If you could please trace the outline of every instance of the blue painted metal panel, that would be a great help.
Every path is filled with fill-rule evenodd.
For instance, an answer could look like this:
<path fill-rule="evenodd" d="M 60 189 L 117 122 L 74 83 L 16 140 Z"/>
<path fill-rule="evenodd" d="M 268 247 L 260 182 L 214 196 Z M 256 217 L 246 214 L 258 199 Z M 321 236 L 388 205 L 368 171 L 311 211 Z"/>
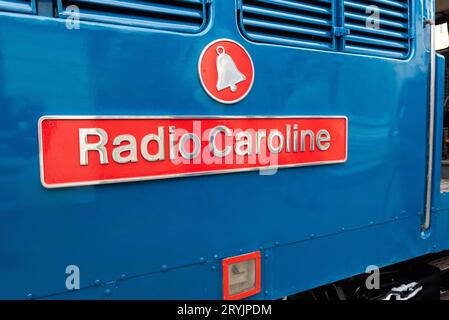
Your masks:
<path fill-rule="evenodd" d="M 415 215 L 402 219 L 387 222 L 381 226 L 368 226 L 349 232 L 340 232 L 330 236 L 321 237 L 312 241 L 308 240 L 292 244 L 288 246 L 277 248 L 271 256 L 270 265 L 270 275 L 266 284 L 269 298 L 284 296 L 290 292 L 299 291 L 304 287 L 312 288 L 333 282 L 343 274 L 348 276 L 364 273 L 368 265 L 384 266 L 416 256 L 437 250 L 434 239 L 422 239 L 419 234 L 419 225 L 422 221 L 420 216 Z M 304 261 L 313 261 L 314 266 L 320 268 L 314 269 L 309 267 Z M 443 222 L 435 219 L 435 225 Z M 291 257 L 298 257 L 296 260 Z M 288 273 L 288 277 L 283 275 Z"/>
<path fill-rule="evenodd" d="M 237 1 L 215 0 L 211 5 L 211 22 L 199 34 L 187 34 L 82 21 L 79 30 L 67 30 L 63 19 L 4 13 L 0 15 L 0 128 L 0 175 L 2 183 L 0 190 L 0 284 L 0 298 L 52 297 L 67 298 L 221 298 L 220 258 L 261 249 L 264 253 L 262 293 L 253 298 L 276 298 L 363 272 L 368 264 L 385 265 L 449 247 L 447 236 L 447 211 L 436 211 L 428 239 L 420 238 L 425 191 L 429 62 L 426 44 L 428 39 L 421 23 L 416 24 L 414 48 L 406 60 L 256 43 L 243 37 L 237 24 Z M 40 116 L 56 115 L 346 115 L 349 122 L 348 160 L 345 164 L 280 170 L 273 176 L 262 176 L 255 172 L 110 185 L 48 190 L 41 186 L 39 176 L 37 125 Z M 197 61 L 205 45 L 218 38 L 230 38 L 242 44 L 252 56 L 256 71 L 253 91 L 242 101 L 230 107 L 209 99 L 198 81 Z M 82 290 L 68 293 L 65 287 L 65 267 L 72 264 L 80 266 Z M 415 0 L 414 21 L 422 21 L 423 1 Z M 110 297 L 104 293 L 111 286 Z"/>

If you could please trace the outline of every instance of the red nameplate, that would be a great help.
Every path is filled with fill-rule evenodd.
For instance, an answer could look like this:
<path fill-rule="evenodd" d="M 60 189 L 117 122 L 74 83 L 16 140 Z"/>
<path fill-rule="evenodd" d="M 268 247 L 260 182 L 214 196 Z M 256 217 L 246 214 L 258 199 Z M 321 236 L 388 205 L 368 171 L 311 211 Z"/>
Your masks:
<path fill-rule="evenodd" d="M 46 116 L 39 120 L 40 167 L 42 184 L 49 188 L 169 178 L 196 175 L 226 173 L 263 169 L 269 169 L 274 173 L 279 168 L 309 165 L 328 164 L 345 162 L 347 157 L 347 117 L 341 117 L 211 117 L 126 117 L 116 116 L 84 117 Z"/>

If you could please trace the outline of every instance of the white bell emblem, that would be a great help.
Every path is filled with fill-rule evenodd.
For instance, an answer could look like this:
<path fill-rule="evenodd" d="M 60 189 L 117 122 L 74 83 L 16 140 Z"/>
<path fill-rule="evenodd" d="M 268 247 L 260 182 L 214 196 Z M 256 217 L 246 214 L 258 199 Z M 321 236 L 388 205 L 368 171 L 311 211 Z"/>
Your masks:
<path fill-rule="evenodd" d="M 240 72 L 237 67 L 231 56 L 225 53 L 224 47 L 218 46 L 216 50 L 218 55 L 216 63 L 218 76 L 218 79 L 216 87 L 218 91 L 220 91 L 229 87 L 232 92 L 235 92 L 237 89 L 237 84 L 241 82 L 246 80 L 245 75 Z"/>

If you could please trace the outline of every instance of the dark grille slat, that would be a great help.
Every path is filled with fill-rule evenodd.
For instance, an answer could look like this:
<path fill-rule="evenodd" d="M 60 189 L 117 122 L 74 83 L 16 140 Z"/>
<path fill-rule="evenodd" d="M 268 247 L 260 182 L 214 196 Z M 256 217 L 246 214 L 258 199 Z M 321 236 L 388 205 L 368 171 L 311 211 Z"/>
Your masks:
<path fill-rule="evenodd" d="M 275 29 L 281 31 L 285 31 L 293 33 L 297 33 L 299 35 L 304 34 L 308 34 L 312 36 L 316 36 L 329 38 L 332 36 L 330 32 L 318 29 L 306 28 L 284 24 L 271 22 L 267 22 L 255 19 L 245 18 L 244 17 L 243 22 L 247 26 L 257 27 L 261 28 L 270 29 Z"/>
<path fill-rule="evenodd" d="M 407 22 L 396 21 L 384 18 L 381 21 L 383 25 L 395 28 L 400 29 L 408 30 L 409 27 Z M 362 22 L 364 23 L 366 20 L 366 14 L 361 14 L 349 12 L 345 14 L 345 17 L 352 20 L 357 20 L 359 23 Z"/>
<path fill-rule="evenodd" d="M 271 17 L 297 22 L 302 23 L 300 22 L 306 23 L 317 24 L 327 26 L 332 26 L 331 22 L 327 19 L 319 18 L 300 14 L 296 14 L 287 12 L 270 10 L 251 5 L 243 5 L 243 11 L 247 14 L 251 14 L 263 16 L 267 18 L 267 21 Z"/>
<path fill-rule="evenodd" d="M 406 10 L 405 11 L 401 10 L 397 10 L 387 9 L 384 8 L 379 5 L 377 5 L 379 7 L 379 11 L 381 16 L 385 15 L 390 17 L 393 18 L 402 19 L 406 20 L 408 17 Z M 372 5 L 376 5 L 375 3 L 364 3 L 367 1 L 344 1 L 344 3 L 346 8 L 358 9 L 364 11 L 365 11 L 368 6 Z"/>
<path fill-rule="evenodd" d="M 408 33 L 401 32 L 389 30 L 377 29 L 372 29 L 352 23 L 346 23 L 346 27 L 354 31 L 360 31 L 372 36 L 374 38 L 378 36 L 379 37 L 389 37 L 399 39 L 404 39 L 408 41 L 409 37 Z"/>

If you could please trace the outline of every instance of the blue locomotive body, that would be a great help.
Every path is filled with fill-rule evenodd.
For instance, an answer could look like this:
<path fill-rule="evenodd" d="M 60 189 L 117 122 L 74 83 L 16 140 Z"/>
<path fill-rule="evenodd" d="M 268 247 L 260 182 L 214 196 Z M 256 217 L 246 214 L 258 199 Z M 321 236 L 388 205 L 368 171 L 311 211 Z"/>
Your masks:
<path fill-rule="evenodd" d="M 365 272 L 367 265 L 384 266 L 449 248 L 449 196 L 440 192 L 440 162 L 443 115 L 444 59 L 438 55 L 436 70 L 435 152 L 430 230 L 422 232 L 426 203 L 426 182 L 428 165 L 430 48 L 429 27 L 422 22 L 433 18 L 434 2 L 423 0 L 342 1 L 336 0 L 304 1 L 197 0 L 181 1 L 90 1 L 0 0 L 0 159 L 0 299 L 48 298 L 65 299 L 221 299 L 223 295 L 222 259 L 260 250 L 261 256 L 261 291 L 250 298 L 276 299 Z M 259 175 L 258 171 L 160 180 L 52 189 L 41 186 L 37 121 L 47 115 L 88 116 L 312 116 L 345 116 L 348 120 L 347 162 L 338 164 L 279 169 L 275 175 Z M 240 43 L 251 56 L 256 71 L 252 90 L 244 100 L 230 106 L 210 99 L 198 79 L 198 60 L 206 44 L 223 37 Z M 387 30 L 368 29 L 360 18 L 369 2 L 377 5 Z M 72 264 L 80 269 L 80 290 L 68 290 L 65 269 Z M 80 25 L 67 26 L 71 4 L 80 10 Z"/>

